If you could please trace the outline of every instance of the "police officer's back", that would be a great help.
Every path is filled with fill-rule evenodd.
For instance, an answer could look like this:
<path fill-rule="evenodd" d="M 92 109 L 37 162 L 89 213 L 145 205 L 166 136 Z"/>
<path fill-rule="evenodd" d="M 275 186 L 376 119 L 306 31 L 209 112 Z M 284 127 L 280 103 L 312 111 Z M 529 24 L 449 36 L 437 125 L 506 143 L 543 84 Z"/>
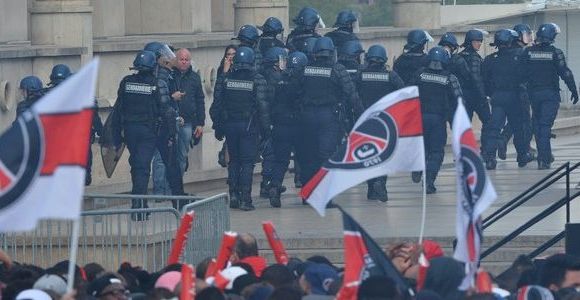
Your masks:
<path fill-rule="evenodd" d="M 16 113 L 17 118 L 25 111 L 29 109 L 37 100 L 41 98 L 44 92 L 42 81 L 38 77 L 34 76 L 27 76 L 20 80 L 19 87 L 23 100 L 17 104 Z"/>
<path fill-rule="evenodd" d="M 553 23 L 541 24 L 536 34 L 536 44 L 525 49 L 523 55 L 530 99 L 535 127 L 534 130 L 538 153 L 538 169 L 549 169 L 552 155 L 550 142 L 551 128 L 556 117 L 560 103 L 559 80 L 560 78 L 564 81 L 571 93 L 571 100 L 574 105 L 578 102 L 578 93 L 573 74 L 566 64 L 565 57 L 563 51 L 553 45 L 556 37 L 560 31 L 558 26 Z"/>
<path fill-rule="evenodd" d="M 303 50 L 294 50 L 303 53 L 307 56 L 308 60 L 308 61 L 312 62 L 315 60 L 314 53 L 314 47 L 316 43 L 316 42 L 319 37 L 310 37 L 303 40 L 301 48 Z"/>
<path fill-rule="evenodd" d="M 304 158 L 301 181 L 304 185 L 314 174 L 325 160 L 334 152 L 344 129 L 340 126 L 344 118 L 341 114 L 356 116 L 363 110 L 353 83 L 345 67 L 334 61 L 335 49 L 331 39 L 327 37 L 322 37 L 317 40 L 315 47 L 316 60 L 307 65 L 301 78 L 302 96 L 301 102 L 302 110 L 301 119 L 303 139 L 300 152 Z M 345 102 L 349 104 L 353 111 L 344 111 Z"/>
<path fill-rule="evenodd" d="M 275 17 L 270 17 L 266 19 L 263 25 L 258 27 L 262 32 L 258 40 L 256 49 L 257 48 L 260 52 L 263 56 L 270 48 L 277 47 L 285 47 L 284 43 L 276 37 L 284 32 L 283 25 L 279 19 Z"/>
<path fill-rule="evenodd" d="M 466 107 L 471 117 L 473 110 L 477 111 L 479 107 L 487 105 L 486 100 L 483 81 L 481 73 L 481 66 L 483 59 L 478 52 L 482 44 L 486 32 L 476 29 L 471 29 L 466 34 L 464 42 L 461 46 L 465 49 L 458 54 L 466 61 L 469 72 L 469 78 L 463 78 L 463 76 L 459 79 L 465 95 Z"/>
<path fill-rule="evenodd" d="M 214 96 L 214 101 L 210 108 L 210 114 L 217 139 L 222 140 L 225 136 L 228 147 L 228 151 L 230 155 L 230 161 L 228 165 L 228 180 L 230 196 L 230 207 L 248 211 L 254 209 L 251 196 L 253 171 L 258 148 L 258 130 L 267 138 L 270 134 L 270 111 L 267 99 L 267 84 L 263 76 L 254 69 L 254 51 L 250 48 L 242 46 L 238 48 L 234 60 L 234 67 L 233 71 L 218 79 Z"/>
<path fill-rule="evenodd" d="M 387 53 L 385 48 L 380 45 L 372 45 L 368 50 L 365 57 L 365 66 L 360 71 L 356 83 L 357 88 L 363 107 L 367 109 L 387 94 L 404 87 L 404 83 L 396 72 L 388 70 L 386 66 L 387 58 Z M 368 188 L 367 199 L 372 200 L 379 200 L 384 202 L 388 200 L 388 196 L 386 188 L 386 176 L 373 179 L 367 181 Z"/>
<path fill-rule="evenodd" d="M 304 41 L 309 38 L 314 37 L 321 37 L 316 31 L 320 21 L 320 17 L 317 11 L 310 7 L 305 7 L 300 10 L 297 16 L 293 20 L 293 22 L 296 26 L 288 36 L 286 46 L 290 51 L 299 51 L 303 52 L 308 55 L 304 48 Z"/>
<path fill-rule="evenodd" d="M 427 64 L 427 54 L 424 52 L 427 42 L 434 40 L 426 31 L 417 29 L 409 32 L 407 36 L 407 42 L 404 48 L 404 53 L 395 60 L 393 68 L 405 83 L 409 86 L 409 82 L 414 74 L 421 68 Z"/>
<path fill-rule="evenodd" d="M 425 147 L 426 155 L 426 177 L 427 193 L 430 194 L 437 192 L 434 183 L 444 158 L 444 147 L 447 139 L 446 126 L 447 118 L 452 103 L 456 101 L 462 95 L 461 88 L 457 79 L 446 67 L 449 61 L 449 54 L 443 47 L 434 47 L 429 52 L 429 61 L 428 66 L 418 71 L 411 81 L 411 84 L 418 86 L 420 96 L 423 121 Z"/>
<path fill-rule="evenodd" d="M 362 55 L 364 54 L 364 50 L 360 41 L 356 40 L 352 40 L 344 43 L 338 53 L 338 63 L 342 64 L 346 68 L 348 73 L 350 74 L 353 81 L 358 77 L 359 70 L 362 64 Z"/>
<path fill-rule="evenodd" d="M 354 31 L 358 31 L 358 21 L 355 15 L 352 11 L 348 10 L 341 10 L 337 16 L 336 21 L 333 27 L 337 29 L 324 35 L 331 38 L 337 50 L 337 53 L 339 57 L 341 56 L 344 44 L 348 41 L 357 41 L 359 40 Z"/>

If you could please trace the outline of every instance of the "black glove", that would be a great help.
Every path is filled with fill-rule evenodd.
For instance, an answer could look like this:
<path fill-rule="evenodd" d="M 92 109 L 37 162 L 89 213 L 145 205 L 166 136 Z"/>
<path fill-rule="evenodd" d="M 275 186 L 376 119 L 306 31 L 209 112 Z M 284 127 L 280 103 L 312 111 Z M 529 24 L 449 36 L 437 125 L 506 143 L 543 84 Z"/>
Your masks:
<path fill-rule="evenodd" d="M 579 99 L 579 96 L 577 91 L 575 90 L 570 93 L 572 93 L 571 97 L 571 100 L 573 104 L 577 104 Z"/>
<path fill-rule="evenodd" d="M 225 135 L 221 129 L 217 128 L 215 128 L 214 133 L 215 137 L 218 141 L 222 141 L 224 139 Z"/>

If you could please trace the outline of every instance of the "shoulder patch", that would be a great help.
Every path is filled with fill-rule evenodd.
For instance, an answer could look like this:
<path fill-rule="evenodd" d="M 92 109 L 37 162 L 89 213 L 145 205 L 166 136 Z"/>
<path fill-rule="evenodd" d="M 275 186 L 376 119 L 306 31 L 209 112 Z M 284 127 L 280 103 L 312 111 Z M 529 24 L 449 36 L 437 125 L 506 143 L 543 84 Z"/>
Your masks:
<path fill-rule="evenodd" d="M 323 67 L 319 67 L 307 66 L 304 71 L 304 75 L 308 77 L 331 77 L 331 73 L 332 69 L 330 68 Z"/>
<path fill-rule="evenodd" d="M 362 81 L 376 81 L 389 82 L 390 77 L 389 74 L 390 73 L 370 72 L 363 72 L 362 75 Z"/>
<path fill-rule="evenodd" d="M 232 90 L 253 91 L 254 86 L 254 82 L 252 81 L 238 80 L 228 79 L 226 82 L 226 89 Z"/>
<path fill-rule="evenodd" d="M 156 90 L 156 86 L 142 83 L 128 82 L 125 85 L 125 91 L 126 93 L 135 94 L 139 94 L 150 95 Z"/>

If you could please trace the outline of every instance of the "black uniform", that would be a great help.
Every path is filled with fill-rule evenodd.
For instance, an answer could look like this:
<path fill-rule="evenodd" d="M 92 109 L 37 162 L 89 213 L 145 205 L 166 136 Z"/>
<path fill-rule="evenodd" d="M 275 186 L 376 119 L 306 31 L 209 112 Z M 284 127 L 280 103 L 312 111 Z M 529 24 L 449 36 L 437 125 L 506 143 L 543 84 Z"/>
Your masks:
<path fill-rule="evenodd" d="M 321 36 L 313 30 L 305 30 L 299 27 L 297 27 L 289 34 L 287 39 L 286 46 L 291 52 L 295 51 L 299 51 L 305 53 L 309 52 L 303 48 L 305 40 L 312 37 L 316 37 L 317 38 Z"/>
<path fill-rule="evenodd" d="M 319 58 L 305 68 L 303 75 L 300 79 L 300 85 L 302 90 L 301 105 L 302 110 L 300 120 L 301 127 L 300 132 L 302 141 L 298 149 L 301 166 L 301 183 L 305 185 L 321 166 L 335 151 L 344 130 L 340 125 L 346 119 L 343 115 L 356 116 L 363 110 L 354 85 L 348 73 L 343 65 L 334 63 L 332 58 Z M 354 111 L 347 111 L 343 108 L 347 102 Z"/>
<path fill-rule="evenodd" d="M 523 57 L 528 88 L 532 110 L 532 119 L 538 154 L 538 163 L 550 166 L 552 155 L 550 140 L 551 134 L 551 128 L 557 115 L 560 101 L 559 77 L 563 80 L 571 92 L 577 93 L 577 89 L 572 72 L 568 67 L 566 63 L 564 54 L 561 50 L 550 44 L 546 43 L 542 43 L 529 47 L 524 50 Z"/>
<path fill-rule="evenodd" d="M 239 193 L 242 204 L 241 209 L 246 210 L 254 209 L 252 204 L 251 193 L 253 174 L 258 148 L 258 131 L 261 130 L 263 135 L 268 136 L 271 124 L 267 92 L 267 84 L 263 76 L 253 70 L 247 69 L 233 71 L 218 78 L 214 95 L 214 101 L 211 106 L 210 113 L 216 132 L 216 136 L 225 136 L 228 148 L 230 159 L 228 166 L 228 183 L 230 187 L 230 191 Z"/>
<path fill-rule="evenodd" d="M 271 48 L 275 47 L 279 47 L 283 48 L 285 47 L 284 43 L 280 40 L 275 37 L 277 36 L 269 36 L 261 35 L 259 39 L 256 47 L 259 51 L 261 53 L 265 53 Z"/>
<path fill-rule="evenodd" d="M 459 53 L 459 54 L 466 62 L 469 72 L 469 78 L 458 77 L 463 93 L 465 106 L 470 120 L 473 116 L 473 113 L 476 112 L 482 124 L 481 135 L 481 149 L 484 160 L 495 158 L 490 147 L 490 137 L 489 124 L 491 120 L 491 110 L 485 94 L 484 85 L 481 71 L 481 67 L 483 60 L 476 50 L 469 46 Z"/>
<path fill-rule="evenodd" d="M 427 55 L 421 50 L 417 50 L 415 51 L 411 51 L 404 53 L 396 59 L 393 66 L 393 70 L 397 73 L 406 85 L 408 86 L 412 78 L 418 70 L 427 65 Z"/>
<path fill-rule="evenodd" d="M 492 115 L 490 126 L 490 148 L 491 154 L 494 160 L 498 145 L 502 142 L 500 133 L 507 119 L 514 129 L 514 143 L 518 156 L 518 161 L 523 167 L 529 161 L 528 156 L 529 144 L 526 144 L 526 139 L 521 109 L 523 105 L 521 95 L 524 84 L 523 66 L 521 60 L 521 50 L 512 48 L 500 48 L 498 51 L 486 57 L 483 64 L 482 69 L 486 93 L 491 99 Z"/>
<path fill-rule="evenodd" d="M 367 109 L 383 97 L 388 94 L 404 87 L 404 83 L 396 72 L 387 70 L 384 64 L 371 64 L 361 69 L 358 75 L 356 82 L 357 89 L 364 109 Z M 387 176 L 385 176 L 366 181 L 368 185 L 367 198 L 368 199 L 372 200 L 377 199 L 384 201 L 388 200 L 386 192 L 386 186 Z"/>
<path fill-rule="evenodd" d="M 339 56 L 343 53 L 340 53 L 340 52 L 344 43 L 348 41 L 357 40 L 359 40 L 355 33 L 343 28 L 339 28 L 335 30 L 327 33 L 326 32 L 325 36 L 331 38 L 337 50 Z"/>
<path fill-rule="evenodd" d="M 452 106 L 462 94 L 460 85 L 456 77 L 452 73 L 447 70 L 436 70 L 428 68 L 423 68 L 414 76 L 410 84 L 419 86 L 424 133 L 424 138 L 426 161 L 426 177 L 427 189 L 432 188 L 435 193 L 434 183 L 444 158 L 444 149 L 447 138 L 446 123 Z"/>

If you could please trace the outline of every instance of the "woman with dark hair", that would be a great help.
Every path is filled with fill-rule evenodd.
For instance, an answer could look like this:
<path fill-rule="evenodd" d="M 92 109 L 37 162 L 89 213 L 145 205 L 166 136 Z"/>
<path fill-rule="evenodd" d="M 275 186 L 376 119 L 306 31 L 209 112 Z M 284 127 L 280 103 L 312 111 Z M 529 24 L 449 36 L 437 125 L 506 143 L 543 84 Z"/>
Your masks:
<path fill-rule="evenodd" d="M 217 77 L 223 76 L 227 73 L 232 71 L 233 59 L 236 53 L 237 46 L 232 44 L 232 45 L 227 46 L 224 52 L 224 56 L 222 58 L 219 66 L 217 72 Z M 222 167 L 227 167 L 227 163 L 229 159 L 227 157 L 227 145 L 224 141 L 222 148 L 218 153 L 218 164 Z"/>

